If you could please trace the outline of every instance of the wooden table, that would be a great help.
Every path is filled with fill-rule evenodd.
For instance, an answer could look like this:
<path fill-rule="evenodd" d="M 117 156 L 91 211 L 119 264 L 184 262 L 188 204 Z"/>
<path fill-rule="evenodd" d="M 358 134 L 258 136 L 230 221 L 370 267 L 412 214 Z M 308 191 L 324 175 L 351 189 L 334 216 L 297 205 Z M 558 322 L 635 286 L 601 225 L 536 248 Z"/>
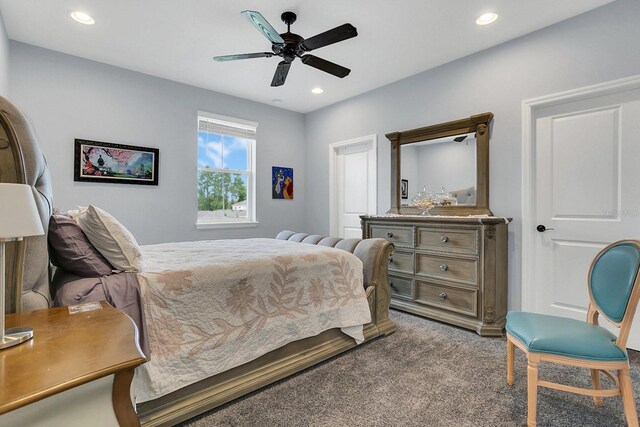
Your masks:
<path fill-rule="evenodd" d="M 105 425 L 136 426 L 140 425 L 131 400 L 130 387 L 135 368 L 146 361 L 138 345 L 137 330 L 132 320 L 123 313 L 102 302 L 98 309 L 70 314 L 69 307 L 64 307 L 6 315 L 7 328 L 22 326 L 33 328 L 34 337 L 28 342 L 0 351 L 0 425 L 90 425 L 94 427 Z"/>

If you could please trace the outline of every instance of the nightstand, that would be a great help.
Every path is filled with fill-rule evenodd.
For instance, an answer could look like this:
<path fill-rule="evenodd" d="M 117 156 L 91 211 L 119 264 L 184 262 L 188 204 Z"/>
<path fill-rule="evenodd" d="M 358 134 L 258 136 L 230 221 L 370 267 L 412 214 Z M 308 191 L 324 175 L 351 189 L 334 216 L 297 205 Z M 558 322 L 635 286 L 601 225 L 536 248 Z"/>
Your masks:
<path fill-rule="evenodd" d="M 0 426 L 22 425 L 27 426 L 140 426 L 131 398 L 130 387 L 135 368 L 146 361 L 138 345 L 137 330 L 132 319 L 102 301 L 95 310 L 70 313 L 69 307 L 64 307 L 6 315 L 7 327 L 28 326 L 34 329 L 34 338 L 17 346 L 0 351 Z"/>

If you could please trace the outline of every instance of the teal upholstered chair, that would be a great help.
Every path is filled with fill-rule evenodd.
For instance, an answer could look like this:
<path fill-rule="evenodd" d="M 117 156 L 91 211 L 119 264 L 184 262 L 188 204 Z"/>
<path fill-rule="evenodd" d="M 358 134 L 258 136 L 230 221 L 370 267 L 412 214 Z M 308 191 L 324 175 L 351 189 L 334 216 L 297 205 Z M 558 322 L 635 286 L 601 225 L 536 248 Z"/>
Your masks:
<path fill-rule="evenodd" d="M 640 294 L 640 241 L 624 240 L 608 245 L 594 258 L 588 276 L 588 285 L 590 301 L 586 322 L 560 317 L 521 312 L 509 312 L 507 316 L 507 383 L 512 386 L 514 379 L 514 350 L 516 346 L 528 356 L 528 426 L 536 426 L 537 386 L 592 396 L 596 405 L 601 405 L 603 397 L 622 395 L 628 426 L 639 426 L 629 371 L 629 365 L 626 344 Z M 538 366 L 540 362 L 549 362 L 591 369 L 593 390 L 538 380 Z M 598 325 L 599 314 L 620 330 L 617 337 L 606 329 Z M 615 386 L 607 391 L 600 388 L 600 373 L 605 374 L 615 382 Z"/>

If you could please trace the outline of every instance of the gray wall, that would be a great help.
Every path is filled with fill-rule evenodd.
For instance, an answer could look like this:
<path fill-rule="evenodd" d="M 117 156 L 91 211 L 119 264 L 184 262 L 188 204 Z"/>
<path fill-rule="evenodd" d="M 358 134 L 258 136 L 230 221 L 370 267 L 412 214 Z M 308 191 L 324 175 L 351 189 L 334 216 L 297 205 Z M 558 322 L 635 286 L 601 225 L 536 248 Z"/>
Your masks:
<path fill-rule="evenodd" d="M 8 83 L 9 61 L 9 40 L 7 36 L 1 12 L 0 15 L 0 96 L 8 97 Z"/>
<path fill-rule="evenodd" d="M 10 70 L 11 100 L 30 116 L 49 164 L 52 176 L 55 206 L 65 209 L 92 203 L 109 211 L 131 230 L 141 244 L 204 239 L 254 237 L 272 237 L 283 229 L 303 230 L 305 223 L 305 150 L 304 117 L 300 114 L 173 82 L 12 41 L 10 45 Z M 257 121 L 257 218 L 260 223 L 257 228 L 196 230 L 196 158 L 197 142 L 196 127 L 198 110 Z M 74 138 L 156 147 L 160 149 L 159 186 L 79 183 L 73 181 L 73 154 Z M 271 165 L 295 168 L 295 200 L 271 200 Z"/>
<path fill-rule="evenodd" d="M 389 207 L 390 170 L 389 165 L 389 145 L 383 135 L 388 132 L 408 129 L 456 119 L 487 111 L 495 113 L 490 145 L 490 206 L 495 215 L 514 217 L 509 236 L 509 306 L 519 309 L 521 301 L 520 283 L 521 189 L 521 100 L 634 75 L 640 73 L 640 50 L 636 47 L 640 36 L 640 2 L 636 0 L 619 0 L 606 6 L 480 53 L 467 57 L 306 115 L 307 155 L 307 193 L 314 196 L 307 199 L 307 230 L 324 233 L 329 231 L 328 192 L 328 144 L 374 133 L 379 134 L 378 163 L 378 212 L 383 214 Z"/>

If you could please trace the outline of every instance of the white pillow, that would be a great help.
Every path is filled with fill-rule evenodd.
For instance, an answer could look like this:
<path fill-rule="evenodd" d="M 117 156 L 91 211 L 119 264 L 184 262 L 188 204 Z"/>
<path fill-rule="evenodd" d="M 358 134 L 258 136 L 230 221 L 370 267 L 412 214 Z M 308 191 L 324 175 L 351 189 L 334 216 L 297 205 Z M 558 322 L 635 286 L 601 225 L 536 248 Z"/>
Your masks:
<path fill-rule="evenodd" d="M 77 209 L 67 211 L 67 214 L 73 218 L 77 217 L 79 214 L 87 210 L 89 208 L 85 206 L 77 206 Z"/>
<path fill-rule="evenodd" d="M 85 209 L 81 209 L 71 215 L 78 224 L 89 240 L 93 245 L 109 262 L 116 270 L 132 272 L 140 272 L 142 256 L 141 251 L 133 235 L 119 222 L 111 215 L 102 209 L 90 205 Z"/>

